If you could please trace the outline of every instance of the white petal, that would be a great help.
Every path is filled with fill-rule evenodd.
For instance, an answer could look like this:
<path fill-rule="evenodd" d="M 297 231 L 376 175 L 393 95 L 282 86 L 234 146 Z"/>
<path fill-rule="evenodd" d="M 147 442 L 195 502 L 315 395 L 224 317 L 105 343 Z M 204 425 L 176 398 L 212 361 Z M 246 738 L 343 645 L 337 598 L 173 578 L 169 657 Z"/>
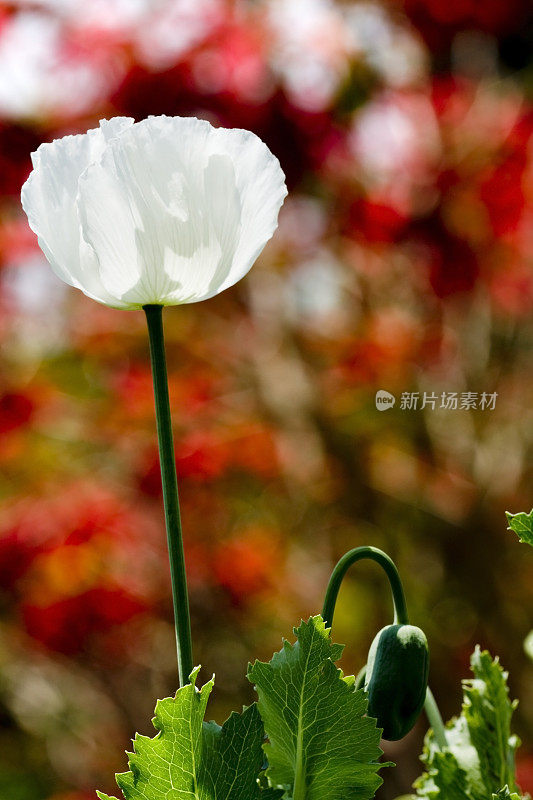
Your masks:
<path fill-rule="evenodd" d="M 40 246 L 56 274 L 64 281 L 80 289 L 93 298 L 110 305 L 117 304 L 101 284 L 93 251 L 80 239 L 80 226 L 76 208 L 79 175 L 92 161 L 100 157 L 107 142 L 134 123 L 133 119 L 117 117 L 109 121 L 102 121 L 100 128 L 91 130 L 84 134 L 63 137 L 50 143 L 43 143 L 32 156 L 34 168 L 22 189 L 22 204 L 32 229 L 38 236 Z"/>
<path fill-rule="evenodd" d="M 286 192 L 279 163 L 257 137 L 247 132 L 217 130 L 205 121 L 192 118 L 151 117 L 137 124 L 109 143 L 99 162 L 90 166 L 81 177 L 79 203 L 83 234 L 98 255 L 101 281 L 108 291 L 126 303 L 137 305 L 149 303 L 174 304 L 193 302 L 207 298 L 230 286 L 246 273 L 275 229 L 278 211 Z"/>
<path fill-rule="evenodd" d="M 84 236 L 98 255 L 101 281 L 109 292 L 132 304 L 165 303 L 171 298 L 170 302 L 189 302 L 196 299 L 197 285 L 203 286 L 216 269 L 221 257 L 220 247 L 212 230 L 206 225 L 202 182 L 204 155 L 198 164 L 198 152 L 191 152 L 193 141 L 200 154 L 206 150 L 201 144 L 208 138 L 210 127 L 208 123 L 192 119 L 180 120 L 184 125 L 177 125 L 175 120 L 159 117 L 144 120 L 122 134 L 119 140 L 111 141 L 97 164 L 91 165 L 81 177 L 79 201 L 81 222 Z"/>
<path fill-rule="evenodd" d="M 261 139 L 251 132 L 238 129 L 227 129 L 219 128 L 214 131 L 218 147 L 229 155 L 234 163 L 236 188 L 240 196 L 241 208 L 241 228 L 239 244 L 234 255 L 232 266 L 228 274 L 216 291 L 221 292 L 241 279 L 250 269 L 267 242 L 276 230 L 279 211 L 287 194 L 284 174 L 278 161 Z"/>

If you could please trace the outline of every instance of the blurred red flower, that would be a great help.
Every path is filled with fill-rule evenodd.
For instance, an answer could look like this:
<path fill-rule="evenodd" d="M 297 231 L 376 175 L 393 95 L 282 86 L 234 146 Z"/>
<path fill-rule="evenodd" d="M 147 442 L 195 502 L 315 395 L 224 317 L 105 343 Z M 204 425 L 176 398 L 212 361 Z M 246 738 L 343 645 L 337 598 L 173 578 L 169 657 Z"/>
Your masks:
<path fill-rule="evenodd" d="M 230 465 L 235 469 L 254 473 L 263 478 L 274 477 L 279 471 L 279 462 L 275 439 L 273 430 L 259 423 L 255 423 L 244 426 L 236 431 L 229 444 L 230 448 Z"/>
<path fill-rule="evenodd" d="M 268 70 L 265 46 L 265 33 L 251 24 L 236 24 L 231 22 L 218 28 L 215 34 L 204 48 L 192 56 L 192 73 L 194 82 L 200 94 L 227 94 L 251 106 L 258 104 L 262 106 L 272 92 L 273 86 Z"/>
<path fill-rule="evenodd" d="M 25 425 L 32 417 L 34 410 L 34 402 L 28 395 L 18 392 L 11 392 L 0 395 L 0 434 L 4 434 Z"/>
<path fill-rule="evenodd" d="M 214 574 L 220 586 L 226 589 L 235 605 L 244 605 L 248 599 L 266 590 L 274 583 L 282 555 L 277 534 L 272 530 L 258 527 L 248 528 L 219 545 L 215 554 L 213 568 Z"/>
<path fill-rule="evenodd" d="M 147 609 L 147 605 L 122 589 L 99 586 L 84 593 L 62 599 L 50 605 L 41 606 L 22 603 L 20 610 L 27 633 L 50 649 L 68 655 L 73 655 L 85 649 L 94 633 L 105 632 L 115 626 L 125 622 Z"/>
<path fill-rule="evenodd" d="M 480 272 L 478 256 L 467 240 L 452 233 L 444 223 L 437 213 L 415 224 L 412 229 L 414 233 L 413 239 L 420 247 L 420 258 L 427 271 L 430 284 L 438 298 L 444 298 L 460 292 L 467 292 L 473 289 Z"/>
<path fill-rule="evenodd" d="M 342 342 L 339 360 L 332 370 L 333 376 L 340 378 L 343 383 L 356 386 L 362 383 L 375 383 L 386 378 L 394 379 L 417 360 L 424 341 L 416 320 L 394 309 L 380 311 L 369 318 L 364 332 L 355 338 L 349 338 Z"/>
<path fill-rule="evenodd" d="M 224 444 L 214 435 L 207 432 L 197 431 L 184 436 L 175 444 L 176 467 L 179 480 L 210 481 L 220 476 L 227 465 L 227 450 Z M 152 450 L 144 460 L 138 480 L 139 487 L 143 493 L 151 497 L 160 497 L 162 490 L 158 451 Z"/>
<path fill-rule="evenodd" d="M 380 201 L 360 198 L 352 203 L 349 208 L 345 232 L 357 238 L 361 237 L 369 243 L 390 243 L 398 240 L 406 226 L 409 219 L 390 204 Z"/>
<path fill-rule="evenodd" d="M 270 429 L 255 423 L 234 429 L 193 431 L 177 438 L 175 446 L 178 480 L 204 482 L 214 481 L 231 470 L 250 472 L 262 477 L 275 476 L 279 467 L 273 435 Z M 138 480 L 139 487 L 143 493 L 151 497 L 158 497 L 162 492 L 158 452 L 152 449 L 143 461 Z"/>
<path fill-rule="evenodd" d="M 19 536 L 16 528 L 3 532 L 0 541 L 0 584 L 4 593 L 10 592 L 18 580 L 27 570 L 31 564 L 37 552 L 37 548 L 30 542 L 23 539 Z"/>
<path fill-rule="evenodd" d="M 202 480 L 211 480 L 220 476 L 227 465 L 228 455 L 226 444 L 215 434 L 198 430 L 190 433 L 176 444 L 176 464 L 178 475 L 185 479 Z"/>
<path fill-rule="evenodd" d="M 481 175 L 480 196 L 487 209 L 491 225 L 495 236 L 500 237 L 515 233 L 519 227 L 527 207 L 526 182 L 528 175 L 528 168 L 530 145 L 533 140 L 533 111 L 528 109 L 519 118 L 502 145 L 500 152 L 496 154 L 495 163 L 488 166 Z"/>
<path fill-rule="evenodd" d="M 81 649 L 86 638 L 96 631 L 122 622 L 146 609 L 162 591 L 156 566 L 157 558 L 150 543 L 152 528 L 139 513 L 130 511 L 111 493 L 94 486 L 76 484 L 69 487 L 56 497 L 46 497 L 17 504 L 6 512 L 0 531 L 0 578 L 8 599 L 19 607 L 29 633 L 52 649 L 73 653 Z"/>
<path fill-rule="evenodd" d="M 117 411 L 121 421 L 125 415 L 131 420 L 154 420 L 154 401 L 152 375 L 149 362 L 133 362 L 125 368 L 119 369 L 110 376 L 111 388 L 118 405 Z M 219 378 L 215 373 L 198 368 L 189 374 L 173 373 L 169 374 L 169 386 L 171 407 L 179 409 L 179 421 L 183 423 L 196 416 L 206 408 L 211 408 L 216 400 Z"/>
<path fill-rule="evenodd" d="M 152 375 L 149 364 L 132 364 L 126 369 L 113 374 L 111 379 L 116 398 L 120 406 L 121 415 L 125 414 L 131 419 L 146 418 L 153 413 L 154 401 Z"/>
<path fill-rule="evenodd" d="M 524 755 L 526 754 L 520 754 L 517 760 L 516 773 L 516 780 L 523 793 L 533 793 L 533 754 Z"/>

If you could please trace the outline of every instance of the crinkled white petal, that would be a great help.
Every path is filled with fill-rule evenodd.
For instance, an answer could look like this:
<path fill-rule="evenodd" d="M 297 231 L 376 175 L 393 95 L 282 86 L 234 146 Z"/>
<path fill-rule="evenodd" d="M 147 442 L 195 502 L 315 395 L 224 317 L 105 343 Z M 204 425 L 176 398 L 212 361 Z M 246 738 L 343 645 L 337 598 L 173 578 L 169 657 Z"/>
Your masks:
<path fill-rule="evenodd" d="M 194 302 L 214 295 L 238 281 L 249 269 L 276 227 L 278 212 L 286 192 L 283 174 L 278 162 L 258 137 L 245 131 L 215 129 L 205 121 L 192 118 L 151 117 L 123 132 L 119 138 L 109 143 L 98 163 L 90 165 L 80 178 L 79 203 L 83 234 L 98 255 L 101 280 L 107 291 L 135 307 L 148 303 L 175 304 Z"/>
<path fill-rule="evenodd" d="M 32 156 L 34 169 L 22 189 L 22 204 L 28 218 L 29 224 L 38 237 L 39 244 L 55 273 L 65 282 L 80 289 L 92 298 L 109 305 L 122 305 L 105 288 L 99 278 L 98 263 L 94 251 L 81 238 L 76 202 L 79 176 L 86 167 L 101 156 L 107 142 L 134 123 L 134 119 L 118 117 L 108 121 L 103 119 L 100 127 L 79 135 L 67 136 L 49 143 L 42 144 Z"/>
<path fill-rule="evenodd" d="M 150 303 L 167 305 L 193 302 L 211 297 L 239 280 L 247 272 L 276 228 L 278 213 L 286 193 L 284 177 L 278 161 L 258 137 L 248 131 L 216 129 L 201 119 L 173 117 L 151 117 L 136 124 L 124 117 L 101 122 L 101 128 L 79 137 L 69 137 L 38 148 L 34 171 L 23 189 L 23 206 L 57 275 L 101 302 L 118 307 L 137 308 Z"/>
<path fill-rule="evenodd" d="M 218 128 L 212 134 L 219 148 L 223 149 L 232 159 L 235 169 L 236 188 L 239 194 L 242 208 L 241 213 L 241 230 L 238 244 L 234 254 L 231 268 L 223 281 L 217 289 L 219 293 L 239 281 L 249 270 L 276 229 L 279 211 L 287 194 L 284 174 L 278 161 L 261 139 L 251 132 L 243 130 Z"/>
<path fill-rule="evenodd" d="M 99 161 L 89 166 L 80 179 L 78 200 L 83 234 L 98 255 L 101 280 L 108 291 L 133 305 L 164 303 L 172 292 L 179 292 L 181 302 L 188 301 L 194 289 L 183 285 L 185 279 L 219 263 L 220 247 L 204 218 L 202 182 L 203 170 L 180 137 L 180 130 L 173 130 L 174 136 L 169 136 L 167 126 L 161 126 L 161 118 L 151 118 L 135 125 L 107 147 Z M 195 125 L 198 147 L 208 132 L 209 124 L 191 120 Z"/>

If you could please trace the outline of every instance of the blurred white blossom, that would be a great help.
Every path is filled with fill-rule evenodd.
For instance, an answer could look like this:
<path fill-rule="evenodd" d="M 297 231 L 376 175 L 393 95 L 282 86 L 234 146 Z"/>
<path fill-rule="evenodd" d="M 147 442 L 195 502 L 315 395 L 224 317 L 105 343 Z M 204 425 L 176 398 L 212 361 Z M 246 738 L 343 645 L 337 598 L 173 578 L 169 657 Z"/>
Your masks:
<path fill-rule="evenodd" d="M 66 52 L 64 46 L 63 27 L 60 19 L 38 12 L 27 11 L 13 16 L 3 23 L 0 39 L 0 116 L 22 119 L 47 115 L 75 116 L 91 109 L 97 101 L 104 97 L 119 74 L 112 59 L 104 66 L 101 61 L 93 60 L 85 55 L 78 57 Z"/>
<path fill-rule="evenodd" d="M 268 17 L 274 37 L 272 59 L 273 66 L 284 80 L 288 94 L 298 106 L 310 111 L 319 111 L 330 104 L 342 79 L 347 75 L 351 45 L 350 34 L 339 7 L 328 0 L 270 0 L 268 7 Z"/>

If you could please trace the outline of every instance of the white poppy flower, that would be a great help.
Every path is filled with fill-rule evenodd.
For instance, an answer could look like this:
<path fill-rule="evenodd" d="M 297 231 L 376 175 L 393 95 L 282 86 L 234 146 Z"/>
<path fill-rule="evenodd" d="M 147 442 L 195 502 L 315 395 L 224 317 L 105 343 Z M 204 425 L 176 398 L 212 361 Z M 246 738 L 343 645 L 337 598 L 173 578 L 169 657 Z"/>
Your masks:
<path fill-rule="evenodd" d="M 158 116 L 135 123 L 133 119 L 118 117 L 100 122 L 100 128 L 40 145 L 32 157 L 34 169 L 22 189 L 22 204 L 41 247 L 57 276 L 101 303 L 117 308 L 137 309 L 147 304 L 172 305 L 206 300 L 234 284 L 247 273 L 276 228 L 278 213 L 287 192 L 279 162 L 257 136 L 245 130 L 216 128 L 200 119 Z"/>

